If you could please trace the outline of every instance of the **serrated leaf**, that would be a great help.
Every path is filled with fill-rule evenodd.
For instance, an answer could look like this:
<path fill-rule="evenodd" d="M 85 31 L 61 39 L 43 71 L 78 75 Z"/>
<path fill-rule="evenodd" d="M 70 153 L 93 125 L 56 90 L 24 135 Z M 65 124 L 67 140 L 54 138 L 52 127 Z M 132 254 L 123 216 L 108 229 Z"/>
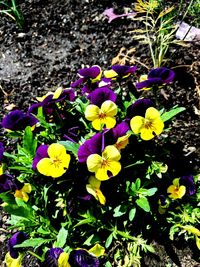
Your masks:
<path fill-rule="evenodd" d="M 37 248 L 43 244 L 50 242 L 52 239 L 35 238 L 34 238 L 33 238 L 26 240 L 22 243 L 14 246 L 14 248 L 24 248 L 28 247 Z"/>
<path fill-rule="evenodd" d="M 113 233 L 111 233 L 108 237 L 105 243 L 105 248 L 107 248 L 111 245 L 113 238 Z"/>
<path fill-rule="evenodd" d="M 76 143 L 69 141 L 59 141 L 61 142 L 57 142 L 62 145 L 67 149 L 65 150 L 72 152 L 76 157 L 78 153 L 78 150 L 80 146 L 78 143 Z"/>
<path fill-rule="evenodd" d="M 132 208 L 129 212 L 129 220 L 132 221 L 133 221 L 134 218 L 136 213 L 136 208 Z"/>
<path fill-rule="evenodd" d="M 147 198 L 145 197 L 140 197 L 140 198 L 136 200 L 136 204 L 145 211 L 148 212 L 150 212 L 150 206 Z"/>
<path fill-rule="evenodd" d="M 185 111 L 186 109 L 183 107 L 176 107 L 178 108 L 173 108 L 173 109 L 167 112 L 166 112 L 163 114 L 161 116 L 162 121 L 164 122 L 169 120 L 181 112 Z"/>
<path fill-rule="evenodd" d="M 68 234 L 68 230 L 67 230 L 63 227 L 62 227 L 59 232 L 57 237 L 56 246 L 56 247 L 63 248 L 66 242 Z"/>

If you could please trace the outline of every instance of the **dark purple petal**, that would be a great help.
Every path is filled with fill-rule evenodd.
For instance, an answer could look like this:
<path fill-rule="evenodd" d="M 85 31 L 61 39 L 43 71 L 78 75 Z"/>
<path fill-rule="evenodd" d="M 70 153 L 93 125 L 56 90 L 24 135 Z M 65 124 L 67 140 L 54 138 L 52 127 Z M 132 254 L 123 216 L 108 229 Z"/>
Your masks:
<path fill-rule="evenodd" d="M 48 148 L 48 145 L 40 145 L 37 150 L 36 153 L 36 155 L 33 161 L 32 166 L 33 169 L 36 170 L 37 163 L 43 158 L 45 158 L 49 157 L 47 152 Z"/>
<path fill-rule="evenodd" d="M 103 78 L 105 77 L 101 78 L 101 79 L 98 83 L 98 87 L 110 87 L 112 84 L 112 79 L 110 78 Z"/>
<path fill-rule="evenodd" d="M 101 107 L 102 103 L 106 101 L 107 100 L 112 100 L 110 101 L 115 102 L 117 98 L 117 95 L 110 89 L 106 87 L 101 87 L 103 88 L 98 88 L 93 91 L 93 92 L 89 94 L 88 99 L 89 99 L 91 104 L 98 105 L 96 106 Z"/>
<path fill-rule="evenodd" d="M 167 196 L 166 196 L 162 194 L 162 195 L 159 196 L 160 205 L 162 206 L 166 206 L 168 204 L 167 201 Z"/>
<path fill-rule="evenodd" d="M 30 114 L 26 114 L 24 113 L 20 110 L 15 110 L 11 112 L 7 115 L 7 116 L 3 118 L 2 123 L 2 127 L 6 129 L 8 129 L 14 131 L 22 130 L 26 128 L 27 126 L 31 126 L 35 125 L 38 121 L 35 117 Z"/>
<path fill-rule="evenodd" d="M 4 152 L 5 150 L 4 146 L 2 142 L 0 142 L 0 164 L 1 164 L 3 157 Z"/>
<path fill-rule="evenodd" d="M 42 265 L 42 267 L 58 267 L 58 260 L 61 253 L 65 251 L 64 250 L 60 248 L 52 248 L 48 250 L 45 255 L 45 260 Z"/>
<path fill-rule="evenodd" d="M 154 107 L 154 106 L 153 102 L 149 99 L 147 99 L 143 98 L 145 99 L 140 99 L 136 101 L 130 106 L 128 107 L 127 112 L 127 118 L 129 119 L 133 118 L 133 117 L 138 115 L 144 117 L 145 117 L 145 113 L 148 108 L 150 107 Z"/>
<path fill-rule="evenodd" d="M 73 87 L 76 87 L 85 82 L 87 80 L 84 78 L 80 78 L 74 82 L 69 86 Z"/>
<path fill-rule="evenodd" d="M 12 190 L 10 191 L 14 191 L 16 189 L 16 185 L 13 181 L 13 177 L 11 175 L 7 174 L 2 174 L 0 177 L 0 193 L 6 192 Z"/>
<path fill-rule="evenodd" d="M 98 133 L 89 139 L 90 140 L 85 141 L 83 145 L 81 145 L 78 151 L 78 158 L 79 162 L 84 163 L 85 163 L 89 155 L 90 156 L 92 154 L 101 154 L 102 150 L 102 134 Z"/>
<path fill-rule="evenodd" d="M 101 72 L 101 68 L 98 66 L 93 66 L 89 68 L 85 68 L 81 69 L 78 71 L 79 75 L 85 78 L 89 78 L 93 79 L 97 77 Z"/>
<path fill-rule="evenodd" d="M 148 75 L 148 79 L 156 78 L 160 78 L 164 84 L 172 82 L 175 76 L 175 75 L 174 71 L 173 71 L 169 69 L 164 67 L 159 67 L 161 68 L 156 68 L 150 71 L 150 73 Z"/>
<path fill-rule="evenodd" d="M 196 188 L 193 175 L 189 175 L 185 176 L 182 176 L 180 179 L 180 184 L 185 186 L 186 188 L 186 194 L 189 196 L 191 196 L 195 194 L 197 190 L 196 189 Z"/>
<path fill-rule="evenodd" d="M 20 249 L 21 248 L 17 249 L 19 248 L 14 248 L 14 246 L 22 243 L 27 239 L 28 239 L 28 238 L 27 234 L 26 234 L 22 232 L 18 232 L 16 233 L 10 238 L 8 242 L 8 246 L 10 254 L 11 257 L 15 259 L 18 258 Z"/>
<path fill-rule="evenodd" d="M 81 249 L 77 249 L 79 250 L 74 250 L 70 253 L 69 258 L 69 264 L 74 267 L 99 267 L 100 263 L 98 259 L 99 258 L 97 258 L 91 254 L 87 252 L 88 251 Z"/>
<path fill-rule="evenodd" d="M 125 65 L 113 65 L 112 68 L 120 77 L 123 77 L 129 74 L 131 74 L 135 72 L 137 68 L 136 66 L 130 66 L 132 67 Z"/>
<path fill-rule="evenodd" d="M 160 78 L 150 78 L 146 80 L 141 82 L 136 83 L 136 89 L 149 88 L 155 85 L 162 85 L 163 83 L 162 79 Z"/>

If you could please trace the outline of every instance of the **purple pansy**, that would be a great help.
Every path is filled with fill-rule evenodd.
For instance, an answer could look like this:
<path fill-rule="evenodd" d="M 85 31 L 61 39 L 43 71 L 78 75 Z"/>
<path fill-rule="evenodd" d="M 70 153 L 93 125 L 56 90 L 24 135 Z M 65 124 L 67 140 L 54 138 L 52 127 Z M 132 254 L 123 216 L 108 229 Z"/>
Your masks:
<path fill-rule="evenodd" d="M 95 65 L 96 66 L 93 66 L 89 68 L 85 68 L 81 69 L 78 71 L 78 76 L 79 74 L 80 78 L 71 84 L 71 87 L 76 87 L 86 82 L 91 82 L 95 81 L 96 83 L 96 80 L 101 73 L 101 69 L 100 67 Z"/>
<path fill-rule="evenodd" d="M 148 108 L 150 107 L 154 107 L 154 106 L 153 102 L 149 99 L 145 99 L 145 98 L 143 99 L 139 99 L 132 104 L 132 105 L 128 107 L 127 112 L 127 119 L 129 120 L 135 116 L 140 116 L 145 117 L 145 113 Z"/>
<path fill-rule="evenodd" d="M 19 110 L 13 110 L 15 111 L 11 111 L 8 115 L 3 118 L 2 123 L 1 123 L 3 128 L 13 131 L 19 131 L 24 129 L 28 126 L 32 126 L 36 124 L 38 121 L 33 115 L 29 114 L 25 114 L 23 111 Z"/>
<path fill-rule="evenodd" d="M 1 164 L 3 157 L 4 152 L 5 150 L 4 146 L 2 142 L 0 142 L 0 164 Z"/>
<path fill-rule="evenodd" d="M 37 114 L 39 106 L 40 107 L 42 107 L 45 114 L 50 116 L 55 114 L 55 110 L 56 106 L 58 110 L 60 107 L 62 110 L 62 106 L 65 104 L 65 100 L 67 100 L 71 102 L 73 102 L 75 98 L 75 95 L 74 90 L 70 89 L 65 89 L 67 90 L 63 90 L 59 97 L 55 99 L 53 94 L 48 95 L 43 101 L 32 105 L 29 109 L 28 112 L 30 113 Z M 61 111 L 61 113 L 65 113 L 63 112 Z M 59 105 L 56 105 L 57 104 Z"/>
<path fill-rule="evenodd" d="M 78 151 L 78 159 L 80 163 L 85 163 L 89 155 L 94 154 L 101 154 L 102 148 L 102 135 L 101 133 L 97 133 L 88 140 L 83 143 L 80 147 Z"/>
<path fill-rule="evenodd" d="M 48 145 L 40 145 L 37 149 L 35 158 L 34 159 L 32 165 L 32 167 L 35 171 L 36 169 L 37 164 L 41 159 L 45 158 L 48 158 L 49 157 L 47 152 L 48 148 Z"/>
<path fill-rule="evenodd" d="M 187 176 L 182 176 L 180 179 L 180 184 L 185 186 L 186 188 L 186 194 L 189 196 L 191 196 L 195 194 L 196 192 L 196 188 L 193 175 L 185 175 Z"/>
<path fill-rule="evenodd" d="M 161 68 L 156 68 L 150 71 L 150 72 L 148 75 L 147 80 L 137 83 L 136 84 L 136 88 L 139 89 L 152 87 L 154 85 L 158 85 L 167 84 L 173 81 L 175 75 L 174 71 L 173 71 L 169 69 L 164 67 L 159 67 Z"/>
<path fill-rule="evenodd" d="M 98 259 L 99 258 L 97 258 L 85 250 L 81 249 L 77 249 L 79 250 L 74 250 L 70 253 L 69 258 L 69 264 L 74 267 L 99 267 L 100 263 Z"/>
<path fill-rule="evenodd" d="M 10 191 L 14 191 L 17 188 L 15 183 L 13 181 L 13 177 L 11 175 L 7 174 L 2 174 L 0 177 L 0 193 L 6 192 L 12 190 Z"/>
<path fill-rule="evenodd" d="M 110 101 L 115 102 L 117 98 L 117 96 L 112 90 L 107 87 L 101 87 L 103 88 L 98 88 L 96 89 L 88 95 L 88 99 L 90 100 L 90 103 L 95 105 L 99 107 L 101 107 L 102 103 L 106 101 L 107 100 L 112 100 Z"/>
<path fill-rule="evenodd" d="M 112 70 L 114 70 L 116 72 L 119 77 L 121 77 L 121 78 L 131 74 L 135 72 L 137 68 L 136 66 L 119 65 L 118 65 L 114 65 L 112 66 Z"/>
<path fill-rule="evenodd" d="M 51 248 L 46 252 L 45 256 L 45 260 L 42 265 L 44 267 L 58 267 L 58 261 L 60 254 L 64 252 L 64 250 L 60 248 Z"/>
<path fill-rule="evenodd" d="M 10 254 L 11 257 L 15 259 L 18 258 L 19 254 L 19 250 L 21 249 L 15 248 L 14 247 L 14 246 L 20 244 L 26 240 L 27 239 L 28 239 L 27 233 L 26 235 L 24 232 L 18 232 L 16 233 L 10 238 L 8 242 L 8 246 Z"/>

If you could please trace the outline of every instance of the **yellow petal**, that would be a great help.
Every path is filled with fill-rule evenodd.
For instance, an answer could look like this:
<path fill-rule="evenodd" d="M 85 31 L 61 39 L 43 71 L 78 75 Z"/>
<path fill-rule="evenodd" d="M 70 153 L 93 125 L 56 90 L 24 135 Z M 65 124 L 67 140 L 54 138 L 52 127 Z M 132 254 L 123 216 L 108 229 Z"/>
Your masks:
<path fill-rule="evenodd" d="M 108 70 L 104 71 L 104 74 L 105 78 L 114 78 L 118 76 L 118 74 L 113 70 Z"/>
<path fill-rule="evenodd" d="M 111 161 L 110 160 L 108 170 L 113 174 L 111 175 L 116 176 L 121 170 L 121 164 L 119 162 L 115 161 Z"/>
<path fill-rule="evenodd" d="M 36 97 L 36 98 L 38 102 L 42 102 L 46 97 L 53 94 L 52 92 L 48 92 L 48 93 L 41 97 Z"/>
<path fill-rule="evenodd" d="M 70 255 L 65 252 L 62 252 L 59 257 L 58 260 L 58 267 L 71 267 L 71 266 L 68 262 L 69 256 Z"/>
<path fill-rule="evenodd" d="M 87 167 L 90 172 L 96 172 L 98 168 L 100 168 L 102 163 L 102 159 L 100 155 L 96 154 L 91 154 L 87 159 Z"/>
<path fill-rule="evenodd" d="M 57 88 L 58 89 L 54 92 L 53 96 L 53 99 L 58 99 L 60 96 L 63 90 L 62 87 L 61 87 Z"/>
<path fill-rule="evenodd" d="M 89 180 L 88 181 L 90 185 L 94 188 L 95 188 L 99 189 L 101 184 L 101 182 L 93 176 L 90 176 Z"/>
<path fill-rule="evenodd" d="M 98 106 L 92 104 L 90 105 L 89 105 L 86 107 L 85 114 L 86 119 L 90 121 L 93 121 L 99 117 L 100 110 Z"/>
<path fill-rule="evenodd" d="M 130 122 L 130 126 L 132 131 L 136 134 L 139 134 L 140 133 L 141 129 L 144 125 L 144 123 L 145 119 L 143 117 L 139 116 L 136 116 L 132 118 Z"/>
<path fill-rule="evenodd" d="M 104 124 L 103 120 L 102 120 L 98 118 L 92 121 L 92 125 L 94 129 L 99 131 L 103 128 L 102 127 Z"/>
<path fill-rule="evenodd" d="M 97 244 L 91 248 L 88 252 L 92 254 L 97 257 L 103 256 L 105 253 L 105 248 L 98 244 Z"/>
<path fill-rule="evenodd" d="M 157 119 L 152 122 L 152 127 L 151 128 L 155 133 L 157 135 L 161 134 L 163 130 L 164 126 L 164 124 L 162 120 L 161 119 Z"/>
<path fill-rule="evenodd" d="M 102 103 L 101 107 L 101 111 L 109 117 L 112 117 L 116 115 L 117 113 L 117 105 L 113 102 L 110 100 L 106 100 L 106 101 Z"/>
<path fill-rule="evenodd" d="M 145 119 L 150 120 L 154 120 L 158 118 L 160 118 L 160 114 L 158 110 L 153 107 L 149 107 L 146 111 L 145 115 Z"/>
<path fill-rule="evenodd" d="M 178 195 L 180 199 L 181 198 L 185 195 L 186 191 L 186 187 L 182 185 L 179 187 Z"/>
<path fill-rule="evenodd" d="M 167 189 L 167 193 L 169 193 L 173 194 L 176 189 L 176 186 L 172 185 L 170 185 Z"/>
<path fill-rule="evenodd" d="M 100 189 L 97 189 L 97 194 L 98 202 L 99 200 L 100 204 L 105 205 L 106 201 L 106 198 L 105 197 Z"/>
<path fill-rule="evenodd" d="M 116 124 L 116 119 L 111 117 L 106 117 L 105 119 L 104 117 L 104 122 L 106 126 L 107 129 L 109 129 L 113 128 Z"/>
<path fill-rule="evenodd" d="M 4 164 L 0 165 L 0 175 L 4 174 L 3 173 L 3 165 Z"/>
<path fill-rule="evenodd" d="M 23 256 L 22 255 L 18 255 L 20 256 L 16 259 L 15 259 L 11 257 L 9 251 L 5 256 L 5 260 L 4 260 L 6 264 L 7 267 L 21 267 L 22 261 Z"/>
<path fill-rule="evenodd" d="M 124 149 L 128 144 L 129 140 L 130 139 L 128 139 L 130 135 L 124 135 L 126 136 L 119 137 L 117 140 L 117 141 L 115 145 L 118 150 Z"/>
<path fill-rule="evenodd" d="M 97 169 L 95 173 L 96 178 L 101 181 L 104 181 L 109 179 L 110 178 L 107 173 L 108 169 L 103 167 L 101 169 L 101 167 Z"/>
<path fill-rule="evenodd" d="M 93 196 L 94 196 L 96 200 L 98 200 L 97 193 L 96 194 L 96 189 L 89 184 L 87 184 L 86 187 L 87 192 Z"/>
<path fill-rule="evenodd" d="M 108 160 L 119 161 L 121 157 L 121 155 L 118 149 L 113 145 L 108 145 L 110 146 L 107 146 L 104 150 L 102 154 L 102 157 L 107 160 L 108 158 Z"/>
<path fill-rule="evenodd" d="M 42 174 L 46 176 L 50 176 L 54 178 L 57 178 L 63 175 L 66 171 L 62 166 L 60 166 L 53 164 L 51 159 L 47 158 L 44 158 L 40 160 L 37 165 L 37 170 Z"/>
<path fill-rule="evenodd" d="M 200 236 L 200 230 L 196 228 L 195 227 L 190 225 L 187 225 L 182 227 L 183 228 L 190 233 L 194 234 L 195 235 Z"/>
<path fill-rule="evenodd" d="M 150 140 L 154 138 L 154 136 L 152 132 L 152 129 L 151 128 L 147 129 L 148 128 L 142 128 L 141 131 L 141 139 L 145 140 L 146 141 Z"/>
<path fill-rule="evenodd" d="M 99 74 L 96 78 L 92 79 L 90 79 L 92 83 L 94 83 L 100 80 L 102 75 L 102 71 L 100 67 L 98 66 L 100 70 L 101 70 Z"/>
<path fill-rule="evenodd" d="M 60 144 L 56 143 L 54 143 L 49 146 L 47 151 L 50 158 L 54 158 L 61 157 L 66 154 L 66 150 L 64 146 Z"/>
<path fill-rule="evenodd" d="M 27 193 L 31 193 L 32 189 L 31 185 L 29 183 L 25 183 L 22 189 L 23 191 Z"/>

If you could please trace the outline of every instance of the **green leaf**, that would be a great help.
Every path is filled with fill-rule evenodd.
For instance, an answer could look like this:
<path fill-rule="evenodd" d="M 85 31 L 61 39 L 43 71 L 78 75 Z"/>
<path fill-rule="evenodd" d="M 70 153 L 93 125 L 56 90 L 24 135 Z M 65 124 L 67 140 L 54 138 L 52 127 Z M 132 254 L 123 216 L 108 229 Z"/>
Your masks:
<path fill-rule="evenodd" d="M 143 196 L 144 197 L 140 197 L 140 198 L 136 200 L 137 205 L 145 211 L 148 212 L 150 212 L 150 206 L 147 198 Z"/>
<path fill-rule="evenodd" d="M 80 146 L 78 143 L 76 143 L 69 141 L 59 141 L 58 143 L 62 145 L 67 149 L 65 150 L 72 152 L 76 157 L 78 153 L 78 150 Z"/>
<path fill-rule="evenodd" d="M 118 206 L 114 209 L 114 212 L 113 217 L 119 217 L 126 213 L 126 210 L 124 210 L 124 207 L 120 205 Z"/>
<path fill-rule="evenodd" d="M 170 110 L 171 111 L 166 112 L 163 114 L 161 116 L 162 121 L 164 122 L 169 120 L 181 112 L 185 111 L 186 109 L 183 107 L 177 107 Z"/>
<path fill-rule="evenodd" d="M 112 267 L 112 265 L 108 260 L 105 265 L 105 267 Z"/>
<path fill-rule="evenodd" d="M 157 189 L 158 188 L 150 188 L 149 190 L 148 188 L 147 194 L 148 196 L 152 196 L 156 193 Z"/>
<path fill-rule="evenodd" d="M 94 236 L 94 234 L 93 234 L 88 238 L 87 238 L 85 242 L 84 241 L 83 245 L 86 245 L 89 246 L 93 244 L 91 242 Z"/>
<path fill-rule="evenodd" d="M 20 207 L 16 204 L 9 204 L 4 207 L 4 210 L 10 214 L 15 215 L 17 216 L 26 218 L 32 220 L 34 219 L 34 217 L 32 209 L 27 206 L 28 207 L 24 207 L 20 206 Z"/>
<path fill-rule="evenodd" d="M 129 213 L 129 220 L 132 221 L 133 221 L 134 218 L 136 213 L 136 208 L 135 207 L 131 209 Z"/>
<path fill-rule="evenodd" d="M 66 242 L 68 234 L 68 230 L 66 230 L 63 226 L 59 231 L 57 238 L 56 245 L 56 247 L 63 248 Z"/>
<path fill-rule="evenodd" d="M 107 248 L 111 245 L 113 238 L 113 233 L 111 233 L 108 237 L 105 243 L 105 248 Z"/>
<path fill-rule="evenodd" d="M 22 243 L 14 246 L 14 248 L 24 248 L 28 247 L 37 248 L 43 244 L 50 242 L 52 239 L 35 238 L 34 238 L 33 238 L 26 240 Z"/>
<path fill-rule="evenodd" d="M 140 178 L 137 178 L 135 182 L 136 190 L 136 191 L 139 190 L 140 186 L 141 186 L 141 182 Z"/>
<path fill-rule="evenodd" d="M 32 131 L 30 126 L 27 126 L 25 129 L 25 130 L 23 138 L 23 147 L 30 155 L 34 156 L 35 154 L 36 149 L 37 145 L 37 141 L 35 140 L 34 140 Z"/>

